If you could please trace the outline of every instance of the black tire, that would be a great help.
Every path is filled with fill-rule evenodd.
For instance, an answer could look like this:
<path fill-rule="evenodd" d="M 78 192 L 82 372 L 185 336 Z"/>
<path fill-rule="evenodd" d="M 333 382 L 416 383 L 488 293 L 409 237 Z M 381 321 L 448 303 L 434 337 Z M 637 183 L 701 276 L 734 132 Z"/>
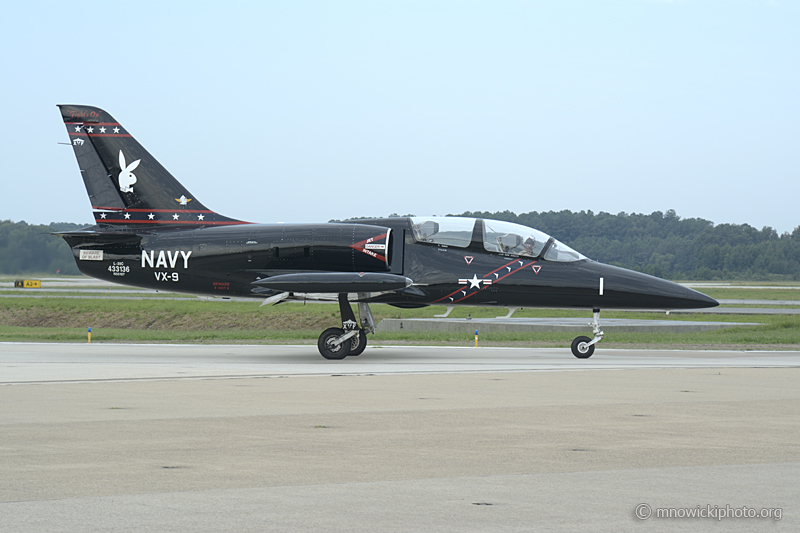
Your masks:
<path fill-rule="evenodd" d="M 351 346 L 348 356 L 357 356 L 364 352 L 367 344 L 367 339 L 366 334 L 364 330 L 359 330 L 359 333 L 351 339 Z"/>
<path fill-rule="evenodd" d="M 337 346 L 331 342 L 345 333 L 341 328 L 330 328 L 323 331 L 318 340 L 318 348 L 321 355 L 325 358 L 331 360 L 340 360 L 345 358 L 349 353 L 351 343 L 349 340 L 342 343 Z"/>
<path fill-rule="evenodd" d="M 573 354 L 576 358 L 585 359 L 591 357 L 593 354 L 595 349 L 595 345 L 588 345 L 586 344 L 592 340 L 588 337 L 584 336 L 581 336 L 574 339 L 572 343 L 571 348 Z"/>

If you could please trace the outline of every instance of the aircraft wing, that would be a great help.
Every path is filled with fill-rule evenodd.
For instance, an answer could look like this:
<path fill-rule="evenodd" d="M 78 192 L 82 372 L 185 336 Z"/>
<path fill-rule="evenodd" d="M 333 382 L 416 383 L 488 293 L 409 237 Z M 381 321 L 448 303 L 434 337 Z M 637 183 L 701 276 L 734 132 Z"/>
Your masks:
<path fill-rule="evenodd" d="M 281 274 L 255 281 L 253 285 L 284 292 L 317 293 L 337 293 L 378 292 L 391 291 L 406 288 L 414 282 L 410 279 L 404 276 L 386 273 L 362 272 L 310 272 L 304 273 Z"/>

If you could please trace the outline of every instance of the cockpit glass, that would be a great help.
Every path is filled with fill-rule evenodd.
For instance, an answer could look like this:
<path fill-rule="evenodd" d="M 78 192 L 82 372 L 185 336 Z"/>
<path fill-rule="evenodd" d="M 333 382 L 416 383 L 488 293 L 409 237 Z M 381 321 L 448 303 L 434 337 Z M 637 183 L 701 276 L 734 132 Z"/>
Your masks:
<path fill-rule="evenodd" d="M 411 217 L 414 239 L 419 242 L 426 242 L 466 248 L 470 244 L 476 219 L 452 217 Z"/>
<path fill-rule="evenodd" d="M 539 258 L 544 251 L 543 259 L 549 261 L 568 262 L 586 259 L 586 257 L 541 231 L 522 225 L 503 221 L 455 217 L 411 217 L 413 233 L 416 241 L 465 248 L 471 243 L 476 221 L 483 225 L 483 247 L 490 252 L 515 255 L 533 258 Z"/>
<path fill-rule="evenodd" d="M 587 258 L 583 255 L 560 242 L 554 239 L 552 243 L 544 255 L 544 259 L 548 261 L 568 262 L 576 261 Z"/>
<path fill-rule="evenodd" d="M 513 223 L 491 220 L 484 220 L 484 246 L 487 251 L 513 254 L 531 257 L 538 257 L 548 241 L 550 237 L 546 234 L 537 230 Z"/>

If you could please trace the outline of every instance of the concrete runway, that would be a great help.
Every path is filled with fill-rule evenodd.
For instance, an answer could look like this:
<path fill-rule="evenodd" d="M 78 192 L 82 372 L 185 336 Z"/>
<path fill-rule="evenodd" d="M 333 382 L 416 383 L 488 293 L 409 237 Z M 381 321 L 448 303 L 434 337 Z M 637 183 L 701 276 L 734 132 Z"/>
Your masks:
<path fill-rule="evenodd" d="M 639 350 L 604 349 L 600 343 L 592 359 L 575 359 L 568 348 L 527 349 L 523 348 L 478 347 L 369 346 L 363 355 L 339 361 L 327 361 L 320 356 L 315 345 L 202 345 L 110 344 L 0 343 L 0 384 L 158 379 L 237 378 L 252 377 L 454 373 L 463 372 L 527 372 L 531 371 L 670 368 L 800 367 L 800 351 L 719 351 Z"/>
<path fill-rule="evenodd" d="M 535 531 L 708 531 L 797 530 L 800 517 L 800 352 L 652 351 L 599 349 L 590 360 L 577 360 L 565 349 L 370 347 L 362 356 L 337 362 L 321 360 L 314 346 L 223 346 L 27 344 L 0 343 L 0 531 Z M 771 509 L 772 518 L 657 518 L 657 509 L 727 508 L 733 513 L 742 508 Z M 644 521 L 635 516 L 639 504 L 647 504 L 654 514 Z"/>

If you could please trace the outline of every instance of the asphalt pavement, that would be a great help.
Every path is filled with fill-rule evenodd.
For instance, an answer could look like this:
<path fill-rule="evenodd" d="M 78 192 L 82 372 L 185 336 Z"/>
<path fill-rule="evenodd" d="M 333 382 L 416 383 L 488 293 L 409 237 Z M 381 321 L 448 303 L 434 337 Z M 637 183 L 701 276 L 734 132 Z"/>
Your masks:
<path fill-rule="evenodd" d="M 800 352 L 598 350 L 590 360 L 576 360 L 567 349 L 371 347 L 361 356 L 333 362 L 321 359 L 314 346 L 210 346 L 0 343 L 0 531 L 620 531 L 797 530 L 800 513 L 800 422 Z"/>

